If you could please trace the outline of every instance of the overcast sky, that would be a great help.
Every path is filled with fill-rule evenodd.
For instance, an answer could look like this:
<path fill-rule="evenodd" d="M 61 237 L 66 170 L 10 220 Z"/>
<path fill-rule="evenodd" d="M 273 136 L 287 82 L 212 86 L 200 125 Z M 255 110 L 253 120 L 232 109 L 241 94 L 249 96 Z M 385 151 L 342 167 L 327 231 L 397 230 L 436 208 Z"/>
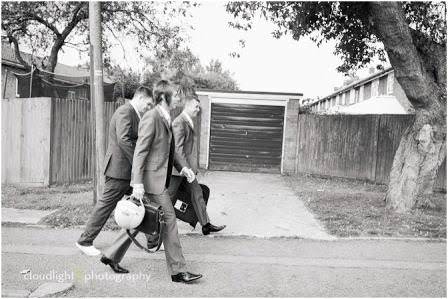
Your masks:
<path fill-rule="evenodd" d="M 333 54 L 334 48 L 334 42 L 329 42 L 318 47 L 306 38 L 296 42 L 289 36 L 285 36 L 280 39 L 276 39 L 272 37 L 273 24 L 261 20 L 256 23 L 252 30 L 245 32 L 230 28 L 227 23 L 233 17 L 225 11 L 225 2 L 202 2 L 201 6 L 192 11 L 194 16 L 192 22 L 195 30 L 189 31 L 190 39 L 187 44 L 195 55 L 199 57 L 203 65 L 207 64 L 211 59 L 218 59 L 223 63 L 223 67 L 231 72 L 238 83 L 241 90 L 283 92 L 303 93 L 305 97 L 322 97 L 330 94 L 335 86 L 341 86 L 343 81 L 343 75 L 336 72 L 336 67 L 341 64 L 340 59 Z M 122 48 L 118 48 L 113 51 L 113 58 L 115 62 L 133 67 L 141 70 L 143 66 L 137 59 L 137 55 L 127 55 L 124 60 Z M 60 54 L 60 62 L 72 65 L 80 63 L 78 56 L 68 51 Z M 128 53 L 132 53 L 132 41 L 124 42 Z M 247 45 L 242 49 L 237 42 L 241 39 L 245 39 Z M 238 51 L 240 58 L 231 58 L 228 53 Z M 366 70 L 359 75 L 366 75 Z"/>

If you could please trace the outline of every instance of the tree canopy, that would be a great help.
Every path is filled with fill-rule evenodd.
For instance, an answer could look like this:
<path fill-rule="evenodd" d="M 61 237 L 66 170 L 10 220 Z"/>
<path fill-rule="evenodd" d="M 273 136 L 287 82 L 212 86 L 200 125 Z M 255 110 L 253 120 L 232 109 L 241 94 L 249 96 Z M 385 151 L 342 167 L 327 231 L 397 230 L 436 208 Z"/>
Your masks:
<path fill-rule="evenodd" d="M 165 53 L 161 53 L 153 58 L 148 58 L 147 61 L 150 70 L 144 74 L 144 84 L 151 85 L 161 78 L 169 79 L 180 88 L 181 93 L 189 93 L 198 88 L 229 90 L 238 90 L 237 82 L 232 77 L 229 71 L 223 69 L 222 63 L 218 60 L 212 60 L 204 67 L 201 63 L 199 58 L 192 53 L 190 49 L 187 48 L 183 49 L 178 49 L 172 52 L 171 56 L 166 56 Z"/>
<path fill-rule="evenodd" d="M 254 18 L 262 17 L 277 25 L 277 29 L 272 33 L 275 38 L 279 38 L 284 35 L 289 34 L 296 40 L 306 36 L 318 45 L 327 40 L 332 40 L 336 41 L 335 53 L 343 59 L 343 64 L 337 68 L 339 72 L 350 72 L 368 64 L 376 57 L 383 61 L 387 59 L 381 40 L 378 36 L 372 14 L 371 2 L 285 2 L 281 2 L 229 2 L 225 8 L 237 19 L 229 25 L 239 29 L 246 30 L 251 29 Z M 416 37 L 420 33 L 420 38 L 424 38 L 441 45 L 446 44 L 446 6 L 444 2 L 399 2 L 407 25 Z"/>
<path fill-rule="evenodd" d="M 146 58 L 145 62 L 147 66 L 146 70 L 140 74 L 138 72 L 116 66 L 109 68 L 109 73 L 117 82 L 114 95 L 114 99 L 123 98 L 132 98 L 134 90 L 141 84 L 152 87 L 154 83 L 162 78 L 171 80 L 178 88 L 181 94 L 188 94 L 199 88 L 221 90 L 237 90 L 238 86 L 236 81 L 229 72 L 223 68 L 222 63 L 218 60 L 211 60 L 208 65 L 203 66 L 199 58 L 192 53 L 189 48 L 173 50 L 171 55 L 167 57 L 166 52 L 161 52 L 153 58 Z"/>
<path fill-rule="evenodd" d="M 7 36 L 10 42 L 15 45 L 16 56 L 24 66 L 30 67 L 28 62 L 22 59 L 20 52 L 20 46 L 26 46 L 36 52 L 38 56 L 47 58 L 43 63 L 42 67 L 52 72 L 56 66 L 59 52 L 67 47 L 74 47 L 80 51 L 88 51 L 89 38 L 88 31 L 88 2 L 43 1 L 33 2 L 24 1 L 18 2 L 6 2 L 2 4 L 2 34 Z M 143 48 L 152 48 L 156 51 L 170 51 L 177 48 L 183 42 L 182 19 L 189 19 L 189 8 L 197 5 L 186 2 L 166 2 L 121 1 L 117 2 L 101 2 L 104 52 L 107 64 L 109 51 L 112 45 L 120 42 L 120 36 L 134 37 Z"/>

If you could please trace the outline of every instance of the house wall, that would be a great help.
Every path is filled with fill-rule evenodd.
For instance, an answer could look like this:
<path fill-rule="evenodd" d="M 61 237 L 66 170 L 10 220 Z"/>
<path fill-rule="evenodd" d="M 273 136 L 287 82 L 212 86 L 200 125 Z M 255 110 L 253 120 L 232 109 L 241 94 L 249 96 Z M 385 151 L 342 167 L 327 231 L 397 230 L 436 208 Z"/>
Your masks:
<path fill-rule="evenodd" d="M 3 65 L 2 64 L 1 71 L 2 78 L 1 87 L 1 98 L 4 99 L 11 99 L 16 98 L 17 80 L 16 76 L 11 72 L 20 73 L 25 73 L 25 71 L 7 66 Z"/>
<path fill-rule="evenodd" d="M 395 78 L 393 71 L 388 73 L 383 75 L 382 76 L 366 82 L 357 88 L 359 88 L 359 96 L 356 98 L 355 87 L 351 88 L 343 93 L 324 100 L 318 103 L 313 106 L 313 111 L 319 112 L 328 111 L 326 110 L 334 111 L 338 109 L 329 109 L 340 105 L 345 106 L 357 103 L 380 96 L 394 96 L 407 113 L 413 114 L 414 110 L 407 98 L 403 90 Z M 348 97 L 345 96 L 349 93 Z"/>

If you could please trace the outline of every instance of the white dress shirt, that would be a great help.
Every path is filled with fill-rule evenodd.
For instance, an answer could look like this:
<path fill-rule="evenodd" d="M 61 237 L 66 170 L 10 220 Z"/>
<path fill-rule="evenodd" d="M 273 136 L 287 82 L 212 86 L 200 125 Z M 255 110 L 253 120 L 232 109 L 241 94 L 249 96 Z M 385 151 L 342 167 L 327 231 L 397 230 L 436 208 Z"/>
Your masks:
<path fill-rule="evenodd" d="M 138 110 L 135 105 L 131 100 L 130 103 L 132 107 L 133 107 L 136 112 L 138 116 L 139 120 L 141 120 L 141 116 Z"/>

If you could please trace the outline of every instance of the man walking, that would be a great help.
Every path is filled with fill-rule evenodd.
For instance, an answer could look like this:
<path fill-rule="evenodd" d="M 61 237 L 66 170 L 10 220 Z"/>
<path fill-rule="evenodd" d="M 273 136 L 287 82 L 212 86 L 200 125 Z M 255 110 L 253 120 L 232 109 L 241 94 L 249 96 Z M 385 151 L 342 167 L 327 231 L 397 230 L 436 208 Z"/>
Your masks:
<path fill-rule="evenodd" d="M 84 253 L 91 256 L 99 255 L 101 252 L 93 246 L 93 242 L 101 230 L 120 199 L 128 192 L 130 193 L 131 168 L 134 151 L 138 135 L 138 128 L 140 119 L 147 110 L 152 107 L 153 103 L 151 90 L 141 85 L 135 92 L 132 100 L 118 108 L 112 116 L 109 127 L 109 132 L 108 147 L 105 158 L 105 163 L 104 174 L 106 175 L 103 196 L 98 201 L 87 223 L 84 231 L 75 245 Z M 114 271 L 119 272 L 124 270 L 119 265 L 110 264 Z"/>
<path fill-rule="evenodd" d="M 220 231 L 226 227 L 225 225 L 220 226 L 216 226 L 210 223 L 210 219 L 206 210 L 206 205 L 203 196 L 202 190 L 196 177 L 198 170 L 198 163 L 197 158 L 193 151 L 195 132 L 193 118 L 194 120 L 200 110 L 200 105 L 198 96 L 194 95 L 191 97 L 186 97 L 185 104 L 183 111 L 173 122 L 172 128 L 175 142 L 175 159 L 182 165 L 183 165 L 192 171 L 194 175 L 192 181 L 185 185 L 191 195 L 191 200 L 192 204 L 202 228 L 202 232 L 205 236 L 211 233 Z M 170 183 L 169 190 L 171 197 L 174 197 L 180 185 L 185 180 L 179 173 L 174 170 Z"/>
<path fill-rule="evenodd" d="M 178 163 L 174 157 L 174 141 L 172 137 L 170 111 L 174 107 L 173 98 L 173 88 L 167 80 L 161 80 L 154 86 L 153 97 L 157 107 L 145 114 L 139 126 L 138 137 L 132 165 L 132 176 L 133 196 L 141 200 L 146 193 L 150 201 L 160 204 L 164 213 L 163 218 L 165 225 L 162 237 L 167 265 L 172 281 L 187 283 L 199 279 L 203 275 L 186 272 L 186 262 L 182 252 L 182 248 L 179 238 L 175 212 L 167 189 L 169 185 L 173 166 L 179 170 L 181 174 L 192 179 L 192 173 L 185 166 Z M 114 244 L 104 252 L 104 256 L 118 263 L 123 257 L 131 242 L 124 231 Z"/>

